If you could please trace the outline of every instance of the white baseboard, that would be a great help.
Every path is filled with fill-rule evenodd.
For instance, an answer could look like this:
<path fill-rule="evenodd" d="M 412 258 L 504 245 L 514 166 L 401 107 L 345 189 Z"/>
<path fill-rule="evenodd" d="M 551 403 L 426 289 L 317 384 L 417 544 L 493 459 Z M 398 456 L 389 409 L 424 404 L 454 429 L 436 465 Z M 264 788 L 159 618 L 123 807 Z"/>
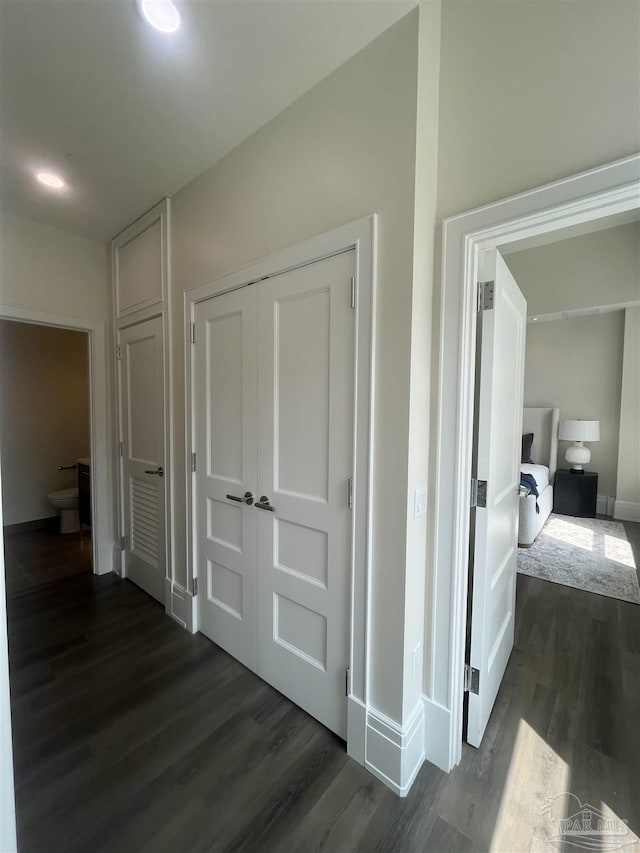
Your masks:
<path fill-rule="evenodd" d="M 425 741 L 424 750 L 426 759 L 444 771 L 448 772 L 453 768 L 450 755 L 451 729 L 451 711 L 438 703 L 423 695 L 423 699 L 425 722 Z"/>
<path fill-rule="evenodd" d="M 596 510 L 596 514 L 601 515 L 612 516 L 614 512 L 614 506 L 615 500 L 613 497 L 602 495 L 597 495 Z"/>
<path fill-rule="evenodd" d="M 420 701 L 405 726 L 401 726 L 378 711 L 369 707 L 366 718 L 366 744 L 365 767 L 400 796 L 406 796 L 424 760 L 424 706 Z"/>
<path fill-rule="evenodd" d="M 365 704 L 353 696 L 349 696 L 347 702 L 347 754 L 364 767 L 366 758 L 367 709 Z"/>
<path fill-rule="evenodd" d="M 613 514 L 615 519 L 625 521 L 640 522 L 640 503 L 616 500 Z"/>
<path fill-rule="evenodd" d="M 105 542 L 107 543 L 98 542 L 97 551 L 97 559 L 98 563 L 96 573 L 100 575 L 111 573 L 113 568 L 113 557 L 115 549 L 112 541 Z"/>
<path fill-rule="evenodd" d="M 195 610 L 196 604 L 195 598 L 190 592 L 167 577 L 165 580 L 165 612 L 176 621 L 184 628 L 191 633 L 195 633 L 197 631 Z"/>
<path fill-rule="evenodd" d="M 120 577 L 124 576 L 123 575 L 122 564 L 122 551 L 115 543 L 112 547 L 112 560 L 111 571 Z"/>

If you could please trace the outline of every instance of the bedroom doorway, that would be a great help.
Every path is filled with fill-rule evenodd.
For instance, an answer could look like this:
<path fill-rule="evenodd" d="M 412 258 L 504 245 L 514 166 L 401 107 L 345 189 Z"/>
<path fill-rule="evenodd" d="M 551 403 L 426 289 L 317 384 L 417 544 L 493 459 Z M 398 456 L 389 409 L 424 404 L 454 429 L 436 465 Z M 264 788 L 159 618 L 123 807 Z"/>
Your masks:
<path fill-rule="evenodd" d="M 436 619 L 431 652 L 435 673 L 431 692 L 434 709 L 445 708 L 449 715 L 439 714 L 431 742 L 428 734 L 426 744 L 427 756 L 446 769 L 455 766 L 461 760 L 465 685 L 470 686 L 472 673 L 465 669 L 465 657 L 468 595 L 469 513 L 471 490 L 474 397 L 475 313 L 480 254 L 484 251 L 516 244 L 523 246 L 541 245 L 625 222 L 637 221 L 640 196 L 640 156 L 637 155 L 444 221 L 442 272 L 443 301 L 440 332 L 440 398 L 438 402 L 439 441 L 435 466 L 436 490 L 436 513 L 433 560 L 434 570 L 434 613 L 442 612 L 445 598 L 452 603 L 445 617 Z M 446 677 L 440 677 L 439 660 L 448 660 Z M 441 744 L 446 739 L 448 747 L 446 755 Z"/>

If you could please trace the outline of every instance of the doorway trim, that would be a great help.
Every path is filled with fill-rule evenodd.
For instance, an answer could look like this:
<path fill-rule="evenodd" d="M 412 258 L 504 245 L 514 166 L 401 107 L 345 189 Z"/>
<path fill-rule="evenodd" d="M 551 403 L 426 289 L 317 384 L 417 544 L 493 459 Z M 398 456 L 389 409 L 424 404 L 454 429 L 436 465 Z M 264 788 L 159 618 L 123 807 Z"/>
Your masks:
<path fill-rule="evenodd" d="M 430 555 L 433 572 L 431 608 L 426 621 L 430 627 L 426 642 L 430 652 L 429 678 L 425 684 L 425 756 L 447 772 L 460 762 L 462 743 L 471 460 L 475 373 L 476 287 L 479 252 L 535 238 L 537 246 L 553 240 L 544 238 L 560 230 L 573 229 L 568 236 L 589 231 L 589 223 L 637 210 L 640 206 L 640 155 L 635 155 L 447 219 L 443 223 L 440 326 L 439 331 L 437 430 L 434 476 L 434 535 Z"/>
<path fill-rule="evenodd" d="M 0 319 L 84 332 L 88 333 L 89 359 L 90 432 L 91 448 L 92 558 L 93 573 L 100 575 L 113 571 L 114 541 L 113 537 L 112 508 L 111 457 L 109 451 L 109 420 L 107 406 L 107 386 L 106 325 L 104 321 L 71 317 L 0 303 Z"/>
<path fill-rule="evenodd" d="M 349 651 L 350 683 L 347 696 L 347 752 L 361 764 L 365 764 L 367 719 L 369 703 L 369 659 L 371 518 L 373 463 L 373 426 L 375 343 L 376 215 L 366 217 L 300 243 L 240 269 L 189 289 L 184 293 L 184 340 L 189 343 L 196 304 L 222 294 L 350 250 L 355 250 L 356 288 L 354 375 L 354 441 L 353 528 L 351 554 L 350 646 Z M 194 417 L 194 363 L 191 344 L 185 343 L 187 437 L 185 463 L 187 503 L 187 566 L 192 631 L 198 631 L 196 597 L 192 594 L 197 576 L 196 521 L 194 510 L 195 480 L 191 472 L 191 454 L 195 446 Z"/>

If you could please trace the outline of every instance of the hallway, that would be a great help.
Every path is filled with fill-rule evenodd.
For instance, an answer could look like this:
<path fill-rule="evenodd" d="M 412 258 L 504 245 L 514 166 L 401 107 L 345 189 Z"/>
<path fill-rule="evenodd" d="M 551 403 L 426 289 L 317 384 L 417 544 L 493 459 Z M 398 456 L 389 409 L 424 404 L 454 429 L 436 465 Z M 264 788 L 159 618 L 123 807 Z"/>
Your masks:
<path fill-rule="evenodd" d="M 201 635 L 190 636 L 163 614 L 163 608 L 129 582 L 86 574 L 69 578 L 8 602 L 19 850 L 28 853 L 40 851 L 139 851 L 244 850 L 407 851 L 560 850 L 560 842 L 549 841 L 570 804 L 549 799 L 566 792 L 628 824 L 628 850 L 638 850 L 640 770 L 640 619 L 637 606 L 526 577 L 518 577 L 516 644 L 481 749 L 464 746 L 462 763 L 448 776 L 431 765 L 424 765 L 408 798 L 400 799 L 347 756 L 341 741 Z M 625 524 L 638 563 L 639 525 Z"/>

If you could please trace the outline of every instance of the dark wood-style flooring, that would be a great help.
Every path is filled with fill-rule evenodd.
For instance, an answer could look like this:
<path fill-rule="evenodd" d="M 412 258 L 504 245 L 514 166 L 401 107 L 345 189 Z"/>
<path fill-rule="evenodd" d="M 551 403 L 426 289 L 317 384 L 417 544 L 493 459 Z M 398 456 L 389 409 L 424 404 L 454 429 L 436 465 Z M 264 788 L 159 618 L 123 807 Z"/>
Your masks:
<path fill-rule="evenodd" d="M 90 533 L 72 533 L 63 535 L 59 533 L 59 519 L 55 518 L 54 523 L 40 529 L 16 530 L 4 528 L 5 571 L 7 596 L 12 597 L 26 593 L 71 575 L 92 572 L 92 547 Z"/>
<path fill-rule="evenodd" d="M 640 835 L 640 607 L 528 577 L 518 577 L 516 644 L 481 749 L 464 746 L 462 763 L 449 775 L 425 764 L 407 798 L 400 799 L 347 756 L 342 742 L 201 635 L 190 636 L 163 614 L 163 609 L 132 584 L 110 576 L 77 575 L 9 601 L 10 656 L 19 848 L 22 853 L 70 851 L 153 851 L 341 851 L 554 851 L 562 847 L 546 840 L 556 832 L 555 815 L 545 812 L 547 798 L 566 792 L 629 823 L 627 842 Z M 625 525 L 640 565 L 640 525 Z M 638 850 L 637 841 L 623 850 Z"/>

